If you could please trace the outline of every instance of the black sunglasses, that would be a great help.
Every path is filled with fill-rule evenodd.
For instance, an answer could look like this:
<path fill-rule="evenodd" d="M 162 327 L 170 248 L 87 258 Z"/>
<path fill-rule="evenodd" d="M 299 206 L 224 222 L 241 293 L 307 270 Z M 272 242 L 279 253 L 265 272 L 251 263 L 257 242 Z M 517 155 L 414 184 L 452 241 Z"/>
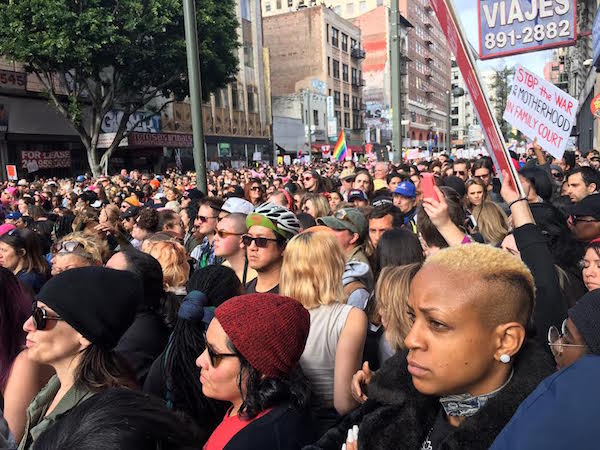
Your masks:
<path fill-rule="evenodd" d="M 249 247 L 254 241 L 258 248 L 266 248 L 268 245 L 269 241 L 277 242 L 277 239 L 262 237 L 256 237 L 248 235 L 243 235 L 242 238 L 242 242 L 244 246 Z"/>
<path fill-rule="evenodd" d="M 218 216 L 204 216 L 198 215 L 197 218 L 201 223 L 205 223 L 208 222 L 209 219 L 218 219 Z"/>
<path fill-rule="evenodd" d="M 234 353 L 217 353 L 213 351 L 207 342 L 206 335 L 206 331 L 203 331 L 203 335 L 206 349 L 209 356 L 210 363 L 213 368 L 217 368 L 223 358 L 228 357 L 239 357 L 239 355 Z"/>
<path fill-rule="evenodd" d="M 64 319 L 58 316 L 50 316 L 44 308 L 37 306 L 35 302 L 32 305 L 32 314 L 31 314 L 36 330 L 45 330 L 47 325 L 47 321 L 51 320 L 58 321 L 63 321 Z"/>

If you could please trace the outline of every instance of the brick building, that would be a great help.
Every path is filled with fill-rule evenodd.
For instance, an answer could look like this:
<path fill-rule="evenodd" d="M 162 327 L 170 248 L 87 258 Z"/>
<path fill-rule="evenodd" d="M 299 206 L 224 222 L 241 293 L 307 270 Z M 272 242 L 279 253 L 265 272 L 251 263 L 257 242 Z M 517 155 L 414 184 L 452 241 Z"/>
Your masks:
<path fill-rule="evenodd" d="M 334 140 L 342 127 L 345 131 L 347 141 L 350 146 L 358 146 L 364 143 L 362 88 L 364 81 L 362 74 L 361 61 L 366 56 L 361 47 L 361 36 L 360 29 L 328 8 L 320 5 L 295 10 L 263 18 L 264 47 L 268 47 L 270 56 L 271 89 L 273 97 L 284 96 L 301 93 L 326 95 L 332 98 L 333 108 L 328 108 L 327 115 L 329 141 Z M 319 111 L 308 107 L 308 100 L 304 105 L 305 126 L 312 129 L 314 119 L 321 120 Z M 307 135 L 306 146 L 309 140 L 317 151 L 322 147 L 317 141 Z"/>

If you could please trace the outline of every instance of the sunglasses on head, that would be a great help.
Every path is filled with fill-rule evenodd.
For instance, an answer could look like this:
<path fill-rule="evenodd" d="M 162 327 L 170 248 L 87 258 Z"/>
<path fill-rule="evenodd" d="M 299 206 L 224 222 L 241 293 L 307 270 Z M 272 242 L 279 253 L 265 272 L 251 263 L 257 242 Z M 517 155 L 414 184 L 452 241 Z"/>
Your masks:
<path fill-rule="evenodd" d="M 64 319 L 58 316 L 54 316 L 48 315 L 47 311 L 42 307 L 38 307 L 35 301 L 32 305 L 32 314 L 31 314 L 35 328 L 38 330 L 45 330 L 47 326 L 47 321 L 51 320 L 54 321 L 63 321 Z"/>
<path fill-rule="evenodd" d="M 214 352 L 208 344 L 206 337 L 206 331 L 204 331 L 203 334 L 205 344 L 207 352 L 209 357 L 210 363 L 213 368 L 216 368 L 225 357 L 239 357 L 239 355 L 234 353 L 220 353 Z"/>
<path fill-rule="evenodd" d="M 277 242 L 277 239 L 262 237 L 256 237 L 249 235 L 243 235 L 242 238 L 242 242 L 244 246 L 249 247 L 254 241 L 258 248 L 265 248 L 267 247 L 269 242 L 271 241 L 273 242 Z"/>
<path fill-rule="evenodd" d="M 81 248 L 83 249 L 83 245 L 79 242 L 75 241 L 63 241 L 65 242 L 60 242 L 55 245 L 55 251 L 58 253 L 71 253 L 75 251 L 76 249 Z"/>

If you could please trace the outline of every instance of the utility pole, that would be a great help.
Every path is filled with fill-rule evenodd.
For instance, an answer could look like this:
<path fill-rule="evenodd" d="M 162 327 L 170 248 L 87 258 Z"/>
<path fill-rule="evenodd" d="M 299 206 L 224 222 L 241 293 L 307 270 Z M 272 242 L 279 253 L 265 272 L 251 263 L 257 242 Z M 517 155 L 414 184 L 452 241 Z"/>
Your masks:
<path fill-rule="evenodd" d="M 307 120 L 306 120 L 308 128 L 308 134 L 307 132 L 308 137 L 309 153 L 309 158 L 312 164 L 312 145 L 311 116 L 312 112 L 311 109 L 310 98 L 311 94 L 309 90 L 305 90 L 306 100 L 307 116 Z"/>
<path fill-rule="evenodd" d="M 402 115 L 400 97 L 401 96 L 400 89 L 400 40 L 398 26 L 399 19 L 398 0 L 391 0 L 391 8 L 390 12 L 391 16 L 390 24 L 391 28 L 390 51 L 390 68 L 392 107 L 392 137 L 393 157 L 394 163 L 401 163 L 402 139 L 401 125 Z"/>
<path fill-rule="evenodd" d="M 207 195 L 206 165 L 202 113 L 202 95 L 199 56 L 195 0 L 183 0 L 187 60 L 193 135 L 193 154 L 196 176 L 197 188 Z"/>
<path fill-rule="evenodd" d="M 446 92 L 447 106 L 447 122 L 446 145 L 446 149 L 448 153 L 449 156 L 451 152 L 450 150 L 451 148 L 451 92 L 447 90 Z"/>

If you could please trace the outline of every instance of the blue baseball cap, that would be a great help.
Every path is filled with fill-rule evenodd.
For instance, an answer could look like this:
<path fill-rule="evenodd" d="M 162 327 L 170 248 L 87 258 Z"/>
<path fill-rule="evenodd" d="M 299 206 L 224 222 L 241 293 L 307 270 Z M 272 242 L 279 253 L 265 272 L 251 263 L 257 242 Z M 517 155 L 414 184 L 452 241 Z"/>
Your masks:
<path fill-rule="evenodd" d="M 398 195 L 409 198 L 416 198 L 416 194 L 417 194 L 415 185 L 412 182 L 408 181 L 404 181 L 399 184 L 394 192 L 394 195 Z"/>
<path fill-rule="evenodd" d="M 20 212 L 16 211 L 17 212 L 11 212 L 7 214 L 6 215 L 6 219 L 15 220 L 16 220 L 22 217 L 22 215 Z"/>
<path fill-rule="evenodd" d="M 85 182 L 86 179 L 85 176 L 81 175 L 76 178 L 76 182 L 81 183 Z"/>
<path fill-rule="evenodd" d="M 349 191 L 348 196 L 348 201 L 351 202 L 356 199 L 359 200 L 363 200 L 368 202 L 368 198 L 366 194 L 366 193 L 361 190 L 357 189 L 353 189 Z"/>

